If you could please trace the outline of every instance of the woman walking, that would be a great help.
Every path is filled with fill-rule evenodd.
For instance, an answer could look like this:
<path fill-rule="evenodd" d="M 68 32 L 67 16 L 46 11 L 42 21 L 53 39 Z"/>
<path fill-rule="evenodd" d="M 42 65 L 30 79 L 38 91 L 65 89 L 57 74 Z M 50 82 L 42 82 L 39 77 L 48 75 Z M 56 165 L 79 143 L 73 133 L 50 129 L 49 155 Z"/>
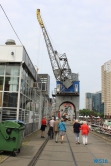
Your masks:
<path fill-rule="evenodd" d="M 58 127 L 59 121 L 58 117 L 56 117 L 56 121 L 54 123 L 53 127 L 53 131 L 55 135 L 55 142 L 58 143 L 59 128 Z"/>
<path fill-rule="evenodd" d="M 76 140 L 76 144 L 80 144 L 79 139 L 80 128 L 81 126 L 79 122 L 78 123 L 78 119 L 76 119 L 74 125 L 73 123 L 73 128 Z"/>
<path fill-rule="evenodd" d="M 61 122 L 59 122 L 58 126 L 60 135 L 61 143 L 63 143 L 64 136 L 66 131 L 66 125 L 63 119 L 62 117 Z"/>
<path fill-rule="evenodd" d="M 88 141 L 88 138 L 89 128 L 86 121 L 83 121 L 83 124 L 82 124 L 80 129 L 83 131 L 81 131 L 83 142 L 84 145 L 87 145 Z"/>

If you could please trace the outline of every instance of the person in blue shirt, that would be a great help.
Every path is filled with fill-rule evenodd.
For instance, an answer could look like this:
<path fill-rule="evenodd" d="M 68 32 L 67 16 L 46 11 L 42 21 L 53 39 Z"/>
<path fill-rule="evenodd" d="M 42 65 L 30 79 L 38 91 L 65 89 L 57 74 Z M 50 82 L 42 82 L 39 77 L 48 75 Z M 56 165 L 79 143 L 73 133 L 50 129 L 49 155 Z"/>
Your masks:
<path fill-rule="evenodd" d="M 58 126 L 60 135 L 61 143 L 63 143 L 63 141 L 66 131 L 66 125 L 63 119 L 62 117 L 61 122 L 59 122 Z"/>

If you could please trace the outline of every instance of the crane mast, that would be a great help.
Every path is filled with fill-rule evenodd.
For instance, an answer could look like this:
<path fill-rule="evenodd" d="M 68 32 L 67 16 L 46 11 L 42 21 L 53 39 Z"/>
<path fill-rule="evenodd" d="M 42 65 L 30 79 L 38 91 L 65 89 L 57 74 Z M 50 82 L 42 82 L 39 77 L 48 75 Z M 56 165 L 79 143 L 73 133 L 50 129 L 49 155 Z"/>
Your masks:
<path fill-rule="evenodd" d="M 65 52 L 64 54 L 60 54 L 56 51 L 54 49 L 52 45 L 49 37 L 44 24 L 41 17 L 40 13 L 40 9 L 36 9 L 38 10 L 36 12 L 38 21 L 42 29 L 43 34 L 45 41 L 46 45 L 50 60 L 54 75 L 55 75 L 56 80 L 60 81 L 66 88 L 69 88 L 72 84 L 72 75 L 70 67 L 68 63 L 68 62 Z"/>

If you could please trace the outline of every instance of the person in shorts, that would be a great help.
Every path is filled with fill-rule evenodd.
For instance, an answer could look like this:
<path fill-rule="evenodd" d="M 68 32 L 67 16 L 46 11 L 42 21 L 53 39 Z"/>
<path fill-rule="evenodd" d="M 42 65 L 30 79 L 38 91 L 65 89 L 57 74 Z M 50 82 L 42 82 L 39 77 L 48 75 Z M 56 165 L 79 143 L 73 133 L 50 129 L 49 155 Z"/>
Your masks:
<path fill-rule="evenodd" d="M 45 132 L 46 122 L 46 118 L 44 116 L 41 121 L 41 130 L 40 128 L 41 132 L 41 138 L 46 138 L 44 136 Z"/>
<path fill-rule="evenodd" d="M 59 122 L 58 126 L 60 135 L 61 143 L 63 143 L 64 138 L 66 131 L 66 125 L 63 119 L 62 117 L 61 122 Z"/>

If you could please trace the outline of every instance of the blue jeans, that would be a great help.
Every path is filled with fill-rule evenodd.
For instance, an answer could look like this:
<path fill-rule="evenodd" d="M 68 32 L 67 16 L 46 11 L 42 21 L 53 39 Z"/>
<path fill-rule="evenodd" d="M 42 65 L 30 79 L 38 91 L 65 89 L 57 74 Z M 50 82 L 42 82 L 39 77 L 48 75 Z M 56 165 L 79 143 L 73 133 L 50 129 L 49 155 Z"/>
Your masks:
<path fill-rule="evenodd" d="M 75 134 L 76 142 L 79 142 L 79 133 L 73 133 Z"/>

